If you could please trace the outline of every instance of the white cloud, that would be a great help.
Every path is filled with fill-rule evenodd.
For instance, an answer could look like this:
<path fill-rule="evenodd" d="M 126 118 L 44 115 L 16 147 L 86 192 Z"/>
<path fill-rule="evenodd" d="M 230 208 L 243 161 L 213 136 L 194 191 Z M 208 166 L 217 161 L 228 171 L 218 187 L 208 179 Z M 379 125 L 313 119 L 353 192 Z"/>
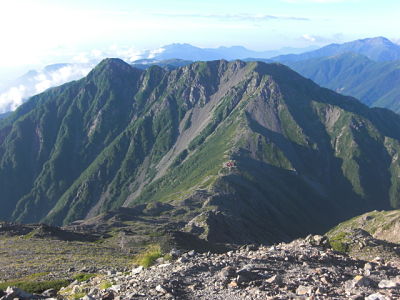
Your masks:
<path fill-rule="evenodd" d="M 88 59 L 87 53 L 80 53 L 76 55 L 71 59 L 75 62 L 80 63 L 88 63 L 89 61 L 89 57 Z"/>
<path fill-rule="evenodd" d="M 88 66 L 74 65 L 67 65 L 53 72 L 47 73 L 41 73 L 37 76 L 35 78 L 37 82 L 35 85 L 35 90 L 37 94 L 51 87 L 60 85 L 66 82 L 84 77 L 85 77 L 92 68 Z"/>
<path fill-rule="evenodd" d="M 151 59 L 156 57 L 159 54 L 163 53 L 165 50 L 165 48 L 160 48 L 152 50 L 151 50 L 147 56 L 147 58 Z"/>
<path fill-rule="evenodd" d="M 91 55 L 95 58 L 101 58 L 103 54 L 103 53 L 102 51 L 97 49 L 93 49 L 91 52 Z"/>
<path fill-rule="evenodd" d="M 70 81 L 79 79 L 87 75 L 93 65 L 81 64 L 72 64 L 70 65 L 62 66 L 49 71 L 44 69 L 34 76 L 33 77 L 25 78 L 24 82 L 8 88 L 0 95 L 0 113 L 14 110 L 25 101 L 25 100 L 34 95 L 44 91 L 50 87 L 57 86 Z"/>
<path fill-rule="evenodd" d="M 335 33 L 337 34 L 330 35 L 325 37 L 325 36 L 314 35 L 310 34 L 303 34 L 300 38 L 301 40 L 309 42 L 316 44 L 323 44 L 336 42 L 340 42 L 343 38 L 343 34 L 339 33 Z"/>
<path fill-rule="evenodd" d="M 6 112 L 15 110 L 18 106 L 22 104 L 25 96 L 26 88 L 24 85 L 20 85 L 13 87 L 9 88 L 6 92 L 0 95 L 0 113 L 4 113 Z"/>
<path fill-rule="evenodd" d="M 121 48 L 116 46 L 112 46 L 109 51 L 108 54 L 109 57 L 118 57 L 126 61 L 131 62 L 139 59 L 146 58 L 146 51 L 144 50 L 139 50 L 133 47 L 125 48 Z"/>
<path fill-rule="evenodd" d="M 305 35 L 302 35 L 302 38 L 307 41 L 314 42 L 316 41 L 316 38 L 311 35 L 307 34 L 303 34 Z"/>

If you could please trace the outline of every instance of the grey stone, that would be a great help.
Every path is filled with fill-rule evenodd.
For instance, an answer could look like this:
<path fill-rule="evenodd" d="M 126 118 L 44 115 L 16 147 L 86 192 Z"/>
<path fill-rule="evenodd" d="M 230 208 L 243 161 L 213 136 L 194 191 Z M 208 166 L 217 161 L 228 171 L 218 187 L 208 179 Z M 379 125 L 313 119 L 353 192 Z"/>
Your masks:
<path fill-rule="evenodd" d="M 45 290 L 42 294 L 43 296 L 48 297 L 55 297 L 57 295 L 57 291 L 54 289 L 47 289 L 49 290 Z"/>
<path fill-rule="evenodd" d="M 355 277 L 353 281 L 353 287 L 375 287 L 376 285 L 376 284 L 372 279 L 368 278 L 370 277 L 362 276 L 359 275 Z"/>
<path fill-rule="evenodd" d="M 144 270 L 144 267 L 142 266 L 138 266 L 140 267 L 137 267 L 133 269 L 132 269 L 131 273 L 132 275 L 136 275 L 140 273 Z"/>
<path fill-rule="evenodd" d="M 311 295 L 313 290 L 313 287 L 309 286 L 305 286 L 301 285 L 296 289 L 296 294 L 299 295 Z"/>
<path fill-rule="evenodd" d="M 392 280 L 381 280 L 378 285 L 378 287 L 382 289 L 391 288 L 398 288 L 400 287 L 398 282 L 396 282 Z"/>
<path fill-rule="evenodd" d="M 372 264 L 368 262 L 368 264 L 367 262 L 364 266 L 364 270 L 373 270 L 373 265 Z"/>
<path fill-rule="evenodd" d="M 173 248 L 170 252 L 169 254 L 173 257 L 176 258 L 180 256 L 182 252 L 180 250 Z"/>
<path fill-rule="evenodd" d="M 246 282 L 248 282 L 260 279 L 260 275 L 254 272 L 244 269 L 241 270 L 237 272 L 237 276 L 238 274 L 236 281 L 240 284 Z"/>
<path fill-rule="evenodd" d="M 156 291 L 163 294 L 167 294 L 168 293 L 167 289 L 163 286 L 161 285 L 157 285 L 155 289 L 156 289 Z"/>
<path fill-rule="evenodd" d="M 233 277 L 236 276 L 236 272 L 235 268 L 234 268 L 230 266 L 224 268 L 219 272 L 218 277 L 222 280 L 228 280 Z"/>
<path fill-rule="evenodd" d="M 372 294 L 365 298 L 365 300 L 390 300 L 390 298 L 386 297 L 386 296 L 379 293 L 375 293 L 373 294 Z"/>
<path fill-rule="evenodd" d="M 274 275 L 267 279 L 266 278 L 266 282 L 267 282 L 271 284 L 281 284 L 283 280 L 281 276 L 277 274 L 278 275 Z"/>

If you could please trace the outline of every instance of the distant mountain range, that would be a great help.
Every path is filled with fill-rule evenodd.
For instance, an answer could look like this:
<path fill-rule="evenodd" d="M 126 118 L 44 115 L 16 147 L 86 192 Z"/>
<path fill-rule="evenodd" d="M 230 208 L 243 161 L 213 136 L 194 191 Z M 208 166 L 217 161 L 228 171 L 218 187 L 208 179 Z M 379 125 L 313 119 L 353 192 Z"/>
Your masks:
<path fill-rule="evenodd" d="M 399 101 L 400 88 L 398 84 L 398 64 L 395 60 L 400 58 L 400 46 L 382 37 L 377 37 L 349 42 L 342 44 L 332 44 L 316 50 L 304 52 L 308 49 L 285 48 L 275 51 L 252 51 L 240 46 L 212 48 L 201 48 L 186 44 L 171 44 L 158 49 L 145 51 L 140 54 L 141 59 L 132 62 L 133 66 L 141 69 L 145 69 L 157 64 L 167 70 L 172 70 L 189 64 L 197 60 L 203 61 L 223 59 L 229 60 L 240 59 L 247 61 L 261 61 L 265 62 L 278 61 L 287 65 L 321 85 L 358 98 L 369 106 L 377 106 L 389 108 L 399 113 L 400 108 Z M 31 96 L 51 87 L 73 80 L 80 79 L 94 67 L 94 62 L 86 64 L 57 64 L 48 66 L 40 71 L 31 71 L 16 80 L 11 84 L 0 90 L 0 114 L 14 109 Z M 274 55 L 290 52 L 294 54 L 277 56 Z M 299 55 L 293 53 L 305 52 Z M 364 56 L 364 60 L 359 56 Z"/>
<path fill-rule="evenodd" d="M 383 37 L 377 37 L 375 38 L 370 38 L 353 41 L 341 44 L 331 44 L 316 50 L 298 54 L 283 55 L 272 58 L 272 60 L 287 63 L 287 62 L 302 61 L 314 58 L 333 56 L 345 53 L 354 53 L 363 55 L 375 61 L 389 61 L 400 60 L 400 46 Z"/>
<path fill-rule="evenodd" d="M 397 158 L 400 153 L 400 116 L 386 109 L 369 108 L 353 98 L 343 96 L 319 86 L 283 65 L 257 62 L 227 61 L 198 62 L 170 71 L 154 66 L 142 71 L 118 59 L 105 59 L 83 79 L 45 91 L 33 97 L 0 123 L 0 219 L 28 222 L 45 222 L 53 224 L 65 224 L 123 206 L 145 205 L 161 217 L 164 206 L 175 213 L 170 217 L 177 222 L 190 218 L 190 222 L 181 224 L 182 228 L 209 240 L 223 242 L 270 242 L 289 239 L 313 232 L 322 232 L 340 221 L 369 210 L 399 207 L 400 167 Z"/>
<path fill-rule="evenodd" d="M 167 45 L 155 50 L 148 50 L 141 55 L 145 58 L 158 60 L 179 59 L 193 61 L 207 61 L 223 59 L 228 60 L 251 58 L 268 58 L 282 54 L 293 53 L 300 53 L 316 49 L 316 47 L 298 48 L 290 48 L 288 47 L 277 50 L 263 51 L 256 51 L 250 50 L 242 46 L 223 47 L 215 48 L 201 48 L 193 46 L 189 44 L 181 44 L 177 43 L 168 45 Z"/>
<path fill-rule="evenodd" d="M 380 62 L 374 61 L 362 55 L 351 53 L 345 53 L 334 56 L 309 59 L 304 61 L 285 62 L 285 64 L 306 77 L 325 87 L 332 89 L 342 94 L 354 96 L 369 106 L 383 107 L 391 109 L 400 114 L 400 61 Z"/>

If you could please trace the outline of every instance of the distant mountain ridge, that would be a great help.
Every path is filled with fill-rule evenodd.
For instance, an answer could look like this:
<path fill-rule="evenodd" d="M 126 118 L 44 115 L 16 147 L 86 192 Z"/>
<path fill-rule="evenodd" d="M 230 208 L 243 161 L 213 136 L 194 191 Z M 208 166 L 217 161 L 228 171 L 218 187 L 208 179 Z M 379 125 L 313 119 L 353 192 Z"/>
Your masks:
<path fill-rule="evenodd" d="M 283 55 L 272 58 L 272 60 L 282 62 L 290 62 L 301 61 L 313 58 L 332 56 L 350 52 L 363 55 L 375 61 L 389 61 L 400 60 L 400 45 L 394 43 L 384 37 L 376 37 L 374 38 L 369 38 L 357 40 L 340 44 L 331 44 L 316 50 L 307 52 L 300 54 L 295 54 Z"/>
<path fill-rule="evenodd" d="M 226 47 L 222 46 L 217 48 L 201 48 L 185 43 L 173 43 L 175 44 L 166 45 L 158 49 L 148 50 L 141 54 L 144 58 L 158 60 L 179 59 L 193 61 L 206 61 L 223 59 L 228 60 L 243 59 L 252 57 L 255 58 L 269 58 L 280 54 L 291 53 L 299 53 L 313 49 L 317 47 L 297 48 L 290 48 L 288 47 L 276 50 L 258 51 L 250 50 L 242 46 L 236 46 Z"/>
<path fill-rule="evenodd" d="M 286 62 L 285 64 L 306 77 L 325 87 L 329 88 L 346 95 L 350 95 L 359 99 L 369 106 L 386 107 L 400 114 L 400 61 L 378 62 L 370 59 L 362 55 L 351 53 L 345 53 L 328 57 L 314 58 L 303 61 Z"/>
<path fill-rule="evenodd" d="M 399 206 L 400 166 L 396 158 L 400 151 L 400 116 L 385 109 L 370 109 L 353 98 L 342 96 L 320 87 L 283 65 L 236 61 L 199 62 L 169 71 L 156 66 L 141 71 L 118 59 L 105 59 L 82 80 L 65 84 L 33 97 L 8 117 L 0 121 L 0 218 L 25 222 L 45 222 L 53 224 L 66 224 L 79 219 L 92 217 L 114 208 L 147 204 L 155 213 L 162 214 L 160 202 L 177 216 L 196 216 L 181 227 L 210 241 L 225 242 L 268 242 L 291 239 L 310 232 L 323 231 L 339 221 L 372 209 L 386 209 Z"/>

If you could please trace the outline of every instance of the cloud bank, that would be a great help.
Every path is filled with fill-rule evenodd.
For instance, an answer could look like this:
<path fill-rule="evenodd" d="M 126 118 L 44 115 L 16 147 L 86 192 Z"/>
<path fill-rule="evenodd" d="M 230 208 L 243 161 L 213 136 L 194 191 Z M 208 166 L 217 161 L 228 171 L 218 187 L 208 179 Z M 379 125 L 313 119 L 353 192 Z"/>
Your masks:
<path fill-rule="evenodd" d="M 34 95 L 42 92 L 51 87 L 60 85 L 70 81 L 79 79 L 87 75 L 93 65 L 85 64 L 64 64 L 57 66 L 50 66 L 40 71 L 41 72 L 32 71 L 21 77 L 4 89 L 0 95 L 0 113 L 4 113 L 9 111 L 13 111 L 30 97 Z"/>
<path fill-rule="evenodd" d="M 6 112 L 15 110 L 18 106 L 22 104 L 25 97 L 26 89 L 27 88 L 23 85 L 20 85 L 9 88 L 5 93 L 0 94 L 0 114 Z"/>
<path fill-rule="evenodd" d="M 111 46 L 107 51 L 103 51 L 95 49 L 87 52 L 76 53 L 70 60 L 75 63 L 50 65 L 39 71 L 31 71 L 1 89 L 0 90 L 0 114 L 14 110 L 32 96 L 42 92 L 49 88 L 63 84 L 70 81 L 79 79 L 87 75 L 92 68 L 102 59 L 108 57 L 119 57 L 128 62 L 132 62 L 141 59 L 151 59 L 166 50 L 161 48 L 150 50 L 138 50 L 132 47 L 127 47 L 123 48 L 115 46 Z"/>

